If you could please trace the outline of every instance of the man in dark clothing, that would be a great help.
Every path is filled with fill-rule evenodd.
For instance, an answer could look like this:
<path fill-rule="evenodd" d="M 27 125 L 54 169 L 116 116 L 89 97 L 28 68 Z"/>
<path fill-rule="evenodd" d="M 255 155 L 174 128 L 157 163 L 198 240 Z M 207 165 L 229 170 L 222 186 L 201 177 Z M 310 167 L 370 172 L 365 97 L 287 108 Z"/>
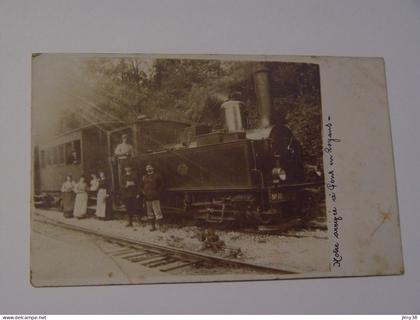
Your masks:
<path fill-rule="evenodd" d="M 155 173 L 152 165 L 148 164 L 146 167 L 146 175 L 143 176 L 141 186 L 142 191 L 146 202 L 147 214 L 149 219 L 152 223 L 152 227 L 151 231 L 156 230 L 156 227 L 160 228 L 161 222 L 163 218 L 160 205 L 160 196 L 163 189 L 163 182 L 162 178 L 159 174 Z"/>
<path fill-rule="evenodd" d="M 132 226 L 133 214 L 135 214 L 136 208 L 136 201 L 139 196 L 138 191 L 139 185 L 138 180 L 136 176 L 133 172 L 131 167 L 127 166 L 125 169 L 125 173 L 122 177 L 121 182 L 121 195 L 127 210 L 128 218 L 128 222 L 126 226 L 128 227 Z"/>

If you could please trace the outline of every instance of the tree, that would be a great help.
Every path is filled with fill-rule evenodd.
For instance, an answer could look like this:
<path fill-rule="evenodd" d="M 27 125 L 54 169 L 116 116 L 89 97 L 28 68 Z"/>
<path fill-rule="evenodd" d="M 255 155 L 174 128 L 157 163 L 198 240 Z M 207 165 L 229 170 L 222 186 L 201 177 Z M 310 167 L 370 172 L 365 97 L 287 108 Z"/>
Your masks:
<path fill-rule="evenodd" d="M 141 114 L 153 119 L 168 119 L 189 121 L 193 123 L 205 123 L 216 128 L 222 127 L 220 105 L 233 92 L 239 91 L 246 106 L 249 118 L 254 125 L 258 122 L 258 112 L 252 74 L 262 65 L 258 62 L 246 61 L 197 60 L 185 59 L 165 59 L 147 60 L 140 58 L 88 59 L 84 71 L 87 77 L 85 94 L 78 97 L 83 103 L 84 108 L 82 114 L 85 118 L 100 121 L 111 121 L 132 122 Z M 317 161 L 322 158 L 321 120 L 321 105 L 319 71 L 318 64 L 268 62 L 264 64 L 270 72 L 273 111 L 282 113 L 286 123 L 302 144 L 304 158 L 310 162 Z"/>

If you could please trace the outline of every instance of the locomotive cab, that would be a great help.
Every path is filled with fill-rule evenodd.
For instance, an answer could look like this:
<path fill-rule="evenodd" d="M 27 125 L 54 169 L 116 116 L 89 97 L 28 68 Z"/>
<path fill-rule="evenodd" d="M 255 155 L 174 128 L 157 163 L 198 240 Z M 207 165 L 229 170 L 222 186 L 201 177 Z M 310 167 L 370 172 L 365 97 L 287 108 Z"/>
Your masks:
<path fill-rule="evenodd" d="M 165 150 L 178 143 L 181 139 L 181 135 L 189 125 L 188 123 L 168 120 L 140 120 L 112 131 L 109 134 L 109 146 L 110 162 L 112 170 L 112 184 L 114 209 L 118 209 L 121 205 L 120 194 L 121 181 L 125 166 L 130 166 L 139 179 L 144 173 L 144 167 L 145 163 L 139 162 L 139 157 L 144 154 L 149 154 L 158 152 Z M 116 153 L 117 146 L 121 143 L 123 134 L 127 136 L 127 143 L 131 145 L 132 151 L 129 156 L 119 157 Z"/>

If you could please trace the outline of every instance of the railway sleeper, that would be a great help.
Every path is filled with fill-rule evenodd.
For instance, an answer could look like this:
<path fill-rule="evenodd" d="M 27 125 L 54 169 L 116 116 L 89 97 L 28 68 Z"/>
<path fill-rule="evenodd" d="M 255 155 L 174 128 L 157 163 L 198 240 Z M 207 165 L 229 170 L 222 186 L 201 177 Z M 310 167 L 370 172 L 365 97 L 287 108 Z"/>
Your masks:
<path fill-rule="evenodd" d="M 182 261 L 176 261 L 180 263 L 171 267 L 167 267 L 162 269 L 160 269 L 160 271 L 165 272 L 171 271 L 182 268 L 189 266 L 195 265 L 196 264 L 200 262 L 201 261 L 192 261 L 188 262 Z"/>
<path fill-rule="evenodd" d="M 114 256 L 124 256 L 128 254 L 132 254 L 138 252 L 137 250 L 133 249 L 123 249 L 125 250 L 120 250 L 120 252 L 113 253 L 109 253 L 112 254 Z"/>
<path fill-rule="evenodd" d="M 137 252 L 135 251 L 137 250 L 129 248 L 131 249 L 121 249 L 114 252 L 110 252 L 107 254 L 110 254 L 114 256 L 121 256 L 132 253 Z"/>
<path fill-rule="evenodd" d="M 123 259 L 127 259 L 128 260 L 136 258 L 141 256 L 150 255 L 150 252 L 144 251 L 139 251 L 133 254 L 131 254 L 127 256 L 122 256 Z"/>
<path fill-rule="evenodd" d="M 150 267 L 154 267 L 152 266 L 156 263 L 159 263 L 165 261 L 166 261 L 171 257 L 167 255 L 166 255 L 164 256 L 163 256 L 159 258 L 153 259 L 144 263 L 142 263 L 142 265 Z"/>
<path fill-rule="evenodd" d="M 162 255 L 149 257 L 145 259 L 144 258 L 141 262 L 140 260 L 139 263 L 145 266 L 146 266 L 150 263 L 156 262 L 161 260 L 167 257 L 168 256 L 164 255 L 160 254 Z"/>
<path fill-rule="evenodd" d="M 149 265 L 149 267 L 153 268 L 162 266 L 166 265 L 166 266 L 175 262 L 177 262 L 180 260 L 172 257 L 167 258 L 169 259 L 162 260 L 164 261 L 154 263 Z"/>
<path fill-rule="evenodd" d="M 118 246 L 124 248 L 139 249 L 143 249 L 141 248 L 143 247 L 130 244 L 123 243 L 118 240 L 113 239 L 109 239 L 105 238 L 104 241 Z"/>
<path fill-rule="evenodd" d="M 162 257 L 162 254 L 153 254 L 151 255 L 146 255 L 135 258 L 133 258 L 129 259 L 130 262 L 137 263 L 142 263 L 152 259 L 154 259 L 158 257 Z"/>

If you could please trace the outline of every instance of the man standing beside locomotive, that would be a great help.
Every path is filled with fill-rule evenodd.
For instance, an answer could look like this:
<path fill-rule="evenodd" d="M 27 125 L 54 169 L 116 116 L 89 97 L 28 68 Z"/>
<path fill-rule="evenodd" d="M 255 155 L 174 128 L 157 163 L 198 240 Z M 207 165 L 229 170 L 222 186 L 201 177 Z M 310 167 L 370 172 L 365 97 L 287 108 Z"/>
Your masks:
<path fill-rule="evenodd" d="M 129 227 L 133 225 L 133 216 L 137 208 L 136 203 L 139 196 L 138 191 L 138 180 L 136 176 L 132 170 L 131 166 L 125 166 L 125 173 L 121 179 L 121 194 L 124 204 L 125 204 L 128 217 L 128 222 L 126 226 Z"/>
<path fill-rule="evenodd" d="M 163 218 L 160 205 L 160 196 L 163 190 L 163 179 L 159 174 L 154 172 L 154 167 L 150 164 L 146 164 L 146 175 L 142 176 L 141 188 L 145 198 L 148 218 L 151 221 L 152 225 L 151 231 L 155 231 L 157 228 L 162 230 L 161 225 L 161 221 Z"/>

